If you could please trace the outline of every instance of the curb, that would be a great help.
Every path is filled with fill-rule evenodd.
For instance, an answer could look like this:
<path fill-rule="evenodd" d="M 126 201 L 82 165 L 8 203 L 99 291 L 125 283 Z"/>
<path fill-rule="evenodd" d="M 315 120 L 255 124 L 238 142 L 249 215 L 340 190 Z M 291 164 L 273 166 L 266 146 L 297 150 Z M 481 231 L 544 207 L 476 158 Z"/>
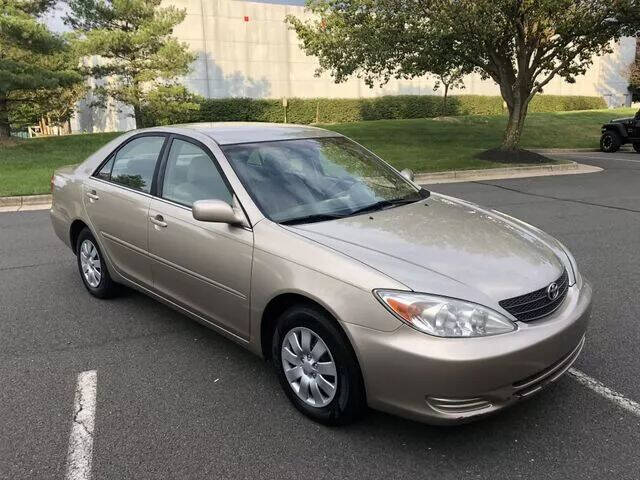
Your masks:
<path fill-rule="evenodd" d="M 434 173 L 419 173 L 415 175 L 415 182 L 421 184 L 430 184 L 462 182 L 479 180 L 519 178 L 543 176 L 579 174 L 601 172 L 601 168 L 573 162 L 562 164 L 557 164 L 533 166 L 511 167 L 474 170 L 466 170 L 450 171 Z"/>
<path fill-rule="evenodd" d="M 0 197 L 0 211 L 14 211 L 37 210 L 50 208 L 52 201 L 52 197 L 49 193 L 44 195 L 18 196 Z"/>

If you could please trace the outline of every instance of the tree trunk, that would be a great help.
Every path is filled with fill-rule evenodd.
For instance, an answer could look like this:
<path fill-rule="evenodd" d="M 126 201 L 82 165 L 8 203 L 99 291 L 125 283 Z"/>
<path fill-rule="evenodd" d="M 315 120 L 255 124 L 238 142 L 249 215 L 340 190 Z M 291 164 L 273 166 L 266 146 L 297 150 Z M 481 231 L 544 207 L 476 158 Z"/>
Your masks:
<path fill-rule="evenodd" d="M 513 151 L 518 149 L 523 130 L 528 108 L 528 102 L 518 97 L 511 104 L 507 104 L 509 112 L 509 117 L 503 140 L 501 147 L 501 150 L 508 151 Z"/>
<path fill-rule="evenodd" d="M 136 128 L 142 128 L 146 125 L 143 125 L 142 118 L 142 114 L 141 109 L 139 103 L 137 103 L 133 106 L 134 110 L 134 117 L 136 125 Z"/>
<path fill-rule="evenodd" d="M 446 115 L 448 114 L 447 109 L 447 102 L 448 98 L 449 84 L 446 84 L 445 82 L 444 87 L 443 106 L 443 115 L 447 116 Z"/>
<path fill-rule="evenodd" d="M 10 126 L 8 113 L 8 100 L 5 98 L 0 98 L 0 139 L 9 138 L 10 134 Z"/>

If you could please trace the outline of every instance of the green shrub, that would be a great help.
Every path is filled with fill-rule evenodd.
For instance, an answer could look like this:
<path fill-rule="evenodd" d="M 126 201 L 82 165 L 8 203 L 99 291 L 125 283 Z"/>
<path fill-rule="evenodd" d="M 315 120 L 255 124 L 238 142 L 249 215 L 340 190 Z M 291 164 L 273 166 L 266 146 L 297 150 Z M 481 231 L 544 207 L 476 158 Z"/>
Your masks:
<path fill-rule="evenodd" d="M 445 113 L 442 97 L 433 95 L 400 95 L 353 99 L 313 98 L 309 99 L 291 98 L 287 100 L 286 118 L 287 122 L 300 124 L 323 123 L 348 123 L 366 120 L 397 119 L 432 118 L 444 115 L 500 115 L 506 113 L 502 98 L 498 96 L 466 95 L 449 96 Z M 281 123 L 285 121 L 285 109 L 280 99 L 224 98 L 224 99 L 202 99 L 199 111 L 194 111 L 190 121 L 252 121 Z M 538 95 L 534 98 L 530 106 L 529 112 L 549 112 L 600 109 L 607 107 L 602 97 Z"/>
<path fill-rule="evenodd" d="M 565 111 L 586 110 L 603 109 L 607 108 L 606 102 L 602 97 L 584 96 L 569 96 L 547 95 L 536 95 L 530 104 L 529 112 L 556 112 Z"/>

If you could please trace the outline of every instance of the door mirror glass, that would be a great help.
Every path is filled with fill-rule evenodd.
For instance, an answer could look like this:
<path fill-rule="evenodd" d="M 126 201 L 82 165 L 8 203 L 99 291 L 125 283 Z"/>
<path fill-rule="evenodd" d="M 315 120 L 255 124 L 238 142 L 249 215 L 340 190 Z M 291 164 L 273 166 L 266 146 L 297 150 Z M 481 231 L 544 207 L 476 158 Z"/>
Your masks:
<path fill-rule="evenodd" d="M 194 219 L 201 221 L 208 222 L 225 223 L 234 225 L 241 224 L 243 221 L 242 216 L 237 213 L 232 206 L 222 200 L 209 199 L 207 200 L 199 200 L 193 203 L 192 212 Z"/>

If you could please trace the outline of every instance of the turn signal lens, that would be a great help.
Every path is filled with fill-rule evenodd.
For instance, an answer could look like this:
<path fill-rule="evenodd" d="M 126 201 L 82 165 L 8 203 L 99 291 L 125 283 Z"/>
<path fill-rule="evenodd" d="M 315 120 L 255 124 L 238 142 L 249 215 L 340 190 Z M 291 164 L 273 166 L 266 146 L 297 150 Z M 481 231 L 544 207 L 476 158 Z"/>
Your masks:
<path fill-rule="evenodd" d="M 484 306 L 469 302 L 426 294 L 388 290 L 377 290 L 373 292 L 378 299 L 402 321 L 414 328 L 428 334 L 441 337 L 481 337 L 506 333 L 516 330 L 516 325 L 503 315 Z"/>

